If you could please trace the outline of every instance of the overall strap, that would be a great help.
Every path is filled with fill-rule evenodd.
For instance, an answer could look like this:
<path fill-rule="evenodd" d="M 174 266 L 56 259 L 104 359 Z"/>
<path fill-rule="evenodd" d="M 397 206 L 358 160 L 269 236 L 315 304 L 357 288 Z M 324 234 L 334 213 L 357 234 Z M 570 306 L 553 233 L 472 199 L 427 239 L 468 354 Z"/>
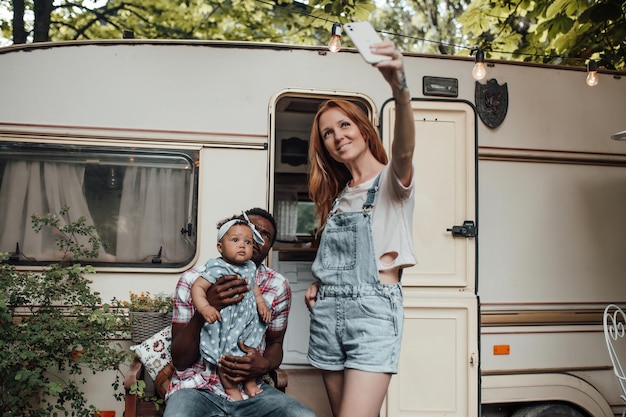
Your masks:
<path fill-rule="evenodd" d="M 327 220 L 337 212 L 338 207 L 340 199 L 344 192 L 343 190 L 334 200 L 332 207 L 328 215 L 327 216 Z"/>
<path fill-rule="evenodd" d="M 382 172 L 377 175 L 371 187 L 368 189 L 367 194 L 367 198 L 362 208 L 364 212 L 367 212 L 371 210 L 373 206 L 377 191 L 378 191 L 378 186 L 380 178 Z"/>
<path fill-rule="evenodd" d="M 381 172 L 377 176 L 374 181 L 372 185 L 367 192 L 367 197 L 362 207 L 364 213 L 368 213 L 372 209 L 378 188 Z M 341 192 L 335 199 L 332 206 L 331 210 L 328 215 L 327 219 L 336 213 L 339 203 L 341 198 L 345 192 L 345 188 Z"/>

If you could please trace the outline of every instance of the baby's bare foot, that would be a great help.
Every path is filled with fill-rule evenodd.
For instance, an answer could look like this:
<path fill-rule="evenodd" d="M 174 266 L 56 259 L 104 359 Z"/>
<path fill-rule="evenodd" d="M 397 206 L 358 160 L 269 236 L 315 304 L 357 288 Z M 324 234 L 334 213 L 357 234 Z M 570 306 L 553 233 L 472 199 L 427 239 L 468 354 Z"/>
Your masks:
<path fill-rule="evenodd" d="M 253 397 L 261 393 L 263 391 L 256 384 L 255 382 L 250 382 L 252 383 L 247 383 L 244 385 L 244 389 L 248 396 Z"/>

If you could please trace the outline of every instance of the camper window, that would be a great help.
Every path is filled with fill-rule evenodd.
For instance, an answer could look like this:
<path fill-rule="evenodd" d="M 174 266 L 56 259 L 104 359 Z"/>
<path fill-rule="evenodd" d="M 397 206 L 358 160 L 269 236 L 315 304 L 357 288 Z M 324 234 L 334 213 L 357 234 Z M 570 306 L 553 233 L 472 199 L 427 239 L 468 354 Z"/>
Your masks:
<path fill-rule="evenodd" d="M 175 267 L 187 264 L 195 254 L 195 236 L 197 187 L 194 162 L 198 157 L 197 152 L 116 147 L 98 147 L 71 145 L 32 144 L 4 142 L 0 147 L 0 252 L 8 252 L 13 262 L 26 265 L 37 265 L 59 260 L 62 256 L 55 243 L 59 231 L 45 230 L 35 234 L 31 224 L 32 214 L 60 213 L 63 206 L 70 209 L 62 222 L 74 222 L 81 216 L 95 226 L 99 238 L 107 245 L 100 250 L 99 257 L 88 262 L 94 265 L 119 265 L 146 267 Z"/>

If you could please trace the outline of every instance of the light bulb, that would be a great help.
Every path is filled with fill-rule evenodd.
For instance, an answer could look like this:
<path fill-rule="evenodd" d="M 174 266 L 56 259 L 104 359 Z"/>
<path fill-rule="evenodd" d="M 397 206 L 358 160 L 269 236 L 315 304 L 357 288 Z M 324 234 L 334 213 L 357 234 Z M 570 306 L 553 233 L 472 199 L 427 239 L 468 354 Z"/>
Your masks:
<path fill-rule="evenodd" d="M 486 68 L 484 62 L 476 62 L 473 68 L 472 73 L 473 78 L 477 80 L 482 80 L 486 75 Z"/>
<path fill-rule="evenodd" d="M 588 86 L 593 86 L 597 85 L 599 81 L 599 76 L 598 78 L 597 72 L 593 71 L 594 72 L 589 72 L 586 79 L 586 82 Z"/>
<path fill-rule="evenodd" d="M 332 27 L 331 38 L 328 45 L 329 50 L 334 53 L 339 51 L 341 47 L 341 25 L 337 23 L 334 23 Z"/>
<path fill-rule="evenodd" d="M 475 49 L 476 53 L 475 64 L 472 71 L 472 75 L 474 79 L 478 80 L 482 80 L 486 75 L 486 69 L 484 61 L 484 51 L 481 49 Z"/>
<path fill-rule="evenodd" d="M 341 47 L 341 41 L 339 36 L 337 36 L 333 35 L 328 45 L 330 51 L 334 53 L 339 51 Z"/>
<path fill-rule="evenodd" d="M 597 73 L 597 64 L 594 60 L 590 60 L 587 65 L 587 68 L 588 74 L 586 78 L 586 83 L 587 85 L 592 87 L 597 85 L 599 81 L 599 77 Z"/>

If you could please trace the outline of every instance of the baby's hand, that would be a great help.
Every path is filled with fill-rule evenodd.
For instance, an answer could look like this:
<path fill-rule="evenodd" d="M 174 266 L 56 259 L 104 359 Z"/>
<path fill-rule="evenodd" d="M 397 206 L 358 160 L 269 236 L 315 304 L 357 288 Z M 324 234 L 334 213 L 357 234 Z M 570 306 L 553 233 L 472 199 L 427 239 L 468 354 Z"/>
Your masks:
<path fill-rule="evenodd" d="M 199 310 L 199 311 L 205 320 L 205 321 L 209 323 L 213 323 L 218 320 L 221 321 L 221 317 L 218 310 L 212 306 L 209 305 Z"/>
<path fill-rule="evenodd" d="M 261 318 L 265 323 L 269 323 L 271 320 L 271 312 L 270 310 L 265 303 L 260 303 L 256 306 L 258 307 L 258 312 Z"/>

